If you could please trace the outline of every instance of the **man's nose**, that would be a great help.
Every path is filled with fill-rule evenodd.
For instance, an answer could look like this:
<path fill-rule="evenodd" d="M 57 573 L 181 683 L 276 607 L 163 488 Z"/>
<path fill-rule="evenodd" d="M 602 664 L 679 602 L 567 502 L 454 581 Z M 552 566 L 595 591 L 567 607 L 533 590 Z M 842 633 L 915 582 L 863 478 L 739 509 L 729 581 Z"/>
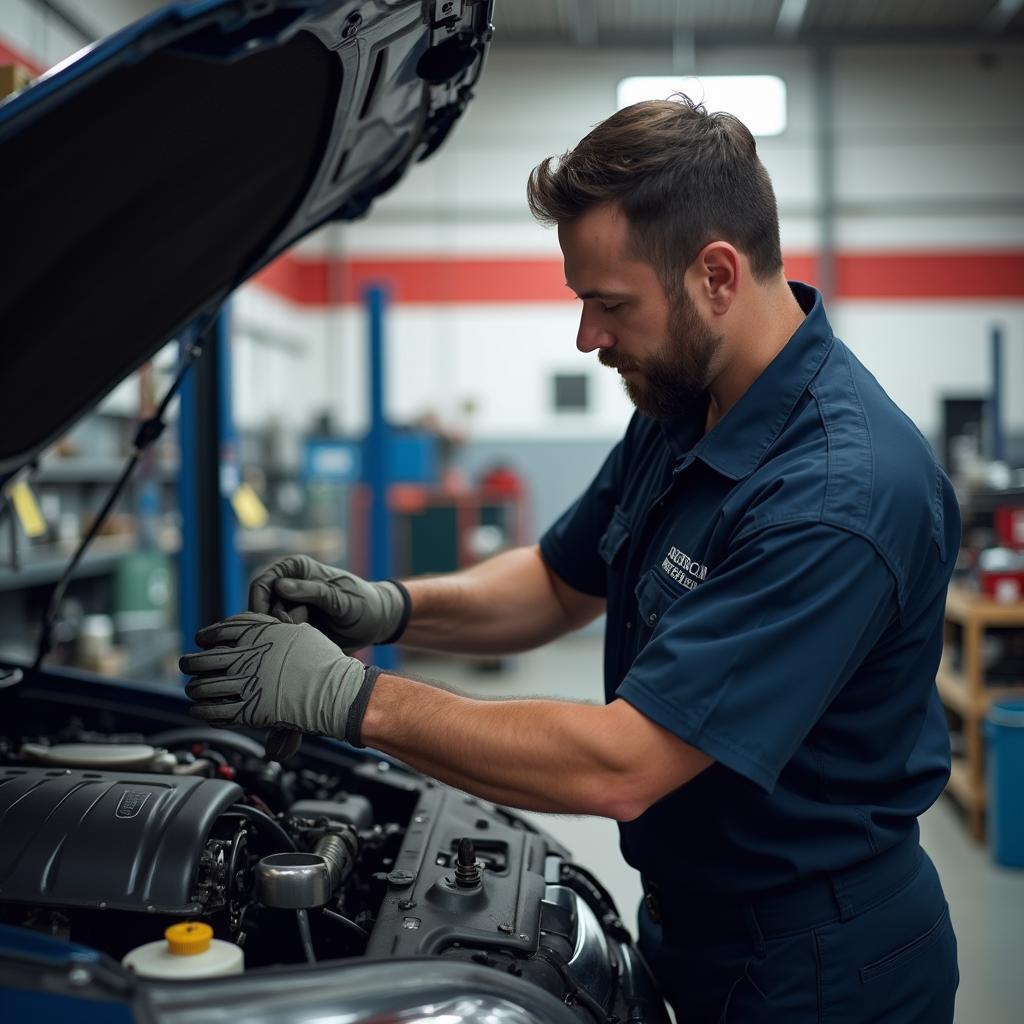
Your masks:
<path fill-rule="evenodd" d="M 616 344 L 615 336 L 599 324 L 591 320 L 585 312 L 581 317 L 576 343 L 577 349 L 585 354 L 599 349 L 610 348 Z"/>

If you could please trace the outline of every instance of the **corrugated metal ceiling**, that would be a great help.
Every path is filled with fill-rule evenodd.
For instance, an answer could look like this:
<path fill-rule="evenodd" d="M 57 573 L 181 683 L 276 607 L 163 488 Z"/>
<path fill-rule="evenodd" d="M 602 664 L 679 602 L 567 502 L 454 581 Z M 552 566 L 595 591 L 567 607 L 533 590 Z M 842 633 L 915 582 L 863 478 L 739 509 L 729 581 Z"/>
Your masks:
<path fill-rule="evenodd" d="M 502 45 L 665 46 L 680 32 L 713 42 L 783 42 L 795 39 L 814 43 L 948 41 L 1015 39 L 1024 38 L 1024 0 L 497 0 L 495 20 Z"/>
<path fill-rule="evenodd" d="M 770 44 L 797 41 L 822 44 L 907 42 L 1024 41 L 1024 0 L 496 0 L 496 43 L 501 46 L 665 47 L 683 35 L 692 35 L 697 42 Z M 166 0 L 28 0 L 89 39 L 113 30 L 169 1 Z"/>

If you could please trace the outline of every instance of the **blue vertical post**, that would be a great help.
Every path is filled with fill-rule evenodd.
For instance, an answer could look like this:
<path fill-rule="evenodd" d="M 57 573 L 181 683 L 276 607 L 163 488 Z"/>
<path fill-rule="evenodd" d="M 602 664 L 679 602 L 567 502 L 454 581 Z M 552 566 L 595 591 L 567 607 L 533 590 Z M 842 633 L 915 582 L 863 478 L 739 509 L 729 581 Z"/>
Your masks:
<path fill-rule="evenodd" d="M 202 583 L 200 579 L 200 555 L 197 464 L 198 457 L 197 385 L 194 365 L 181 384 L 178 422 L 179 456 L 178 485 L 177 489 L 181 526 L 181 538 L 178 556 L 178 580 L 177 585 L 178 619 L 183 646 L 187 650 L 192 649 L 192 639 L 202 625 L 199 596 Z M 180 341 L 181 354 L 194 340 L 191 335 Z"/>
<path fill-rule="evenodd" d="M 364 474 L 370 493 L 370 578 L 375 580 L 388 579 L 392 574 L 391 522 L 388 495 L 391 481 L 390 432 L 385 413 L 385 316 L 389 296 L 385 285 L 372 285 L 365 289 L 363 297 L 367 312 L 370 372 L 370 390 L 369 427 L 364 443 Z M 389 645 L 375 648 L 374 661 L 380 668 L 388 669 L 396 667 L 398 659 L 396 650 Z"/>
<path fill-rule="evenodd" d="M 182 528 L 178 589 L 179 621 L 184 649 L 191 649 L 198 628 L 245 609 L 243 566 L 236 540 L 237 526 L 231 500 L 240 478 L 238 454 L 231 407 L 231 364 L 229 316 L 223 309 L 202 340 L 206 351 L 182 384 L 179 429 L 181 460 L 179 471 L 179 502 Z M 192 344 L 191 335 L 183 344 Z"/>
<path fill-rule="evenodd" d="M 247 602 L 245 591 L 244 567 L 237 541 L 238 524 L 231 500 L 241 481 L 238 439 L 234 424 L 232 402 L 232 372 L 230 314 L 230 307 L 226 303 L 218 316 L 215 329 L 217 368 L 217 405 L 218 447 L 220 459 L 220 480 L 219 527 L 221 560 L 221 604 L 225 615 L 233 615 L 245 610 Z"/>
<path fill-rule="evenodd" d="M 990 340 L 991 375 L 990 419 L 991 447 L 990 454 L 992 461 L 1004 462 L 1004 436 L 1002 418 L 1003 339 L 1002 327 L 994 324 L 991 329 Z"/>

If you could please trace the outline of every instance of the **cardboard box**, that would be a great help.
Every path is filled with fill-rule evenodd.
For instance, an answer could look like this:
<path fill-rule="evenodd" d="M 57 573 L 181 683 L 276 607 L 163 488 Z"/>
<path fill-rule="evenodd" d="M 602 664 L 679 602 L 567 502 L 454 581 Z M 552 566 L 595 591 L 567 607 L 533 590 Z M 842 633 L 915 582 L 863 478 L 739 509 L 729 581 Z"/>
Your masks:
<path fill-rule="evenodd" d="M 27 87 L 32 82 L 32 75 L 26 68 L 17 64 L 0 64 L 0 100 Z"/>

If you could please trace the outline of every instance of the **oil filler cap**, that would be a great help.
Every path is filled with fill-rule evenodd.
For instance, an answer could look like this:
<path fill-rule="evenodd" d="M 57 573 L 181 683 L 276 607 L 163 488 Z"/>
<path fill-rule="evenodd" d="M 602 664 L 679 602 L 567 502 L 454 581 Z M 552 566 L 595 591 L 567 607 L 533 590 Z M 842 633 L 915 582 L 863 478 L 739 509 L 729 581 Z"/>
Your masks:
<path fill-rule="evenodd" d="M 168 927 L 165 931 L 164 936 L 167 941 L 169 952 L 176 955 L 185 956 L 200 954 L 209 950 L 213 936 L 213 930 L 207 923 L 192 921 L 179 923 Z"/>

